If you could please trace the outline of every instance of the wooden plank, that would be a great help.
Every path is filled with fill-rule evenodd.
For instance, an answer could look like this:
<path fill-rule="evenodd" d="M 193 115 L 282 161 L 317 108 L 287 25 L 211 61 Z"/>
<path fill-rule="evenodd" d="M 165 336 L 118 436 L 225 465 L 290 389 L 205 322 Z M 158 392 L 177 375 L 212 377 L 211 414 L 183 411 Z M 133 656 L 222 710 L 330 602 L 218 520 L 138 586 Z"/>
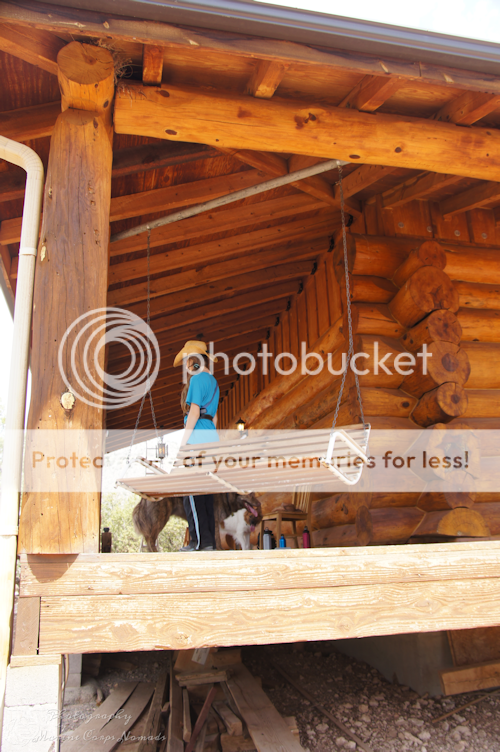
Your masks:
<path fill-rule="evenodd" d="M 35 596 L 70 597 L 92 595 L 124 595 L 211 592 L 215 580 L 222 591 L 302 589 L 384 584 L 430 582 L 459 579 L 465 570 L 471 580 L 500 577 L 500 543 L 483 542 L 405 546 L 404 550 L 388 546 L 360 550 L 346 549 L 311 549 L 306 551 L 289 549 L 277 552 L 250 551 L 240 552 L 236 561 L 233 552 L 206 552 L 189 561 L 180 553 L 171 553 L 167 558 L 162 554 L 80 554 L 76 556 L 21 556 L 21 597 Z"/>
<path fill-rule="evenodd" d="M 60 665 L 62 662 L 62 654 L 48 654 L 44 655 L 32 654 L 27 655 L 12 655 L 10 659 L 9 665 L 13 667 L 24 667 L 46 665 Z"/>
<path fill-rule="evenodd" d="M 474 664 L 457 668 L 440 671 L 441 684 L 445 695 L 451 695 L 487 689 L 500 686 L 500 661 L 496 660 L 487 662 Z"/>
<path fill-rule="evenodd" d="M 302 748 L 299 741 L 292 735 L 287 724 L 245 666 L 241 664 L 234 667 L 234 673 L 228 681 L 227 685 L 242 716 L 258 752 L 300 752 Z"/>
<path fill-rule="evenodd" d="M 489 114 L 495 110 L 500 106 L 500 96 L 497 94 L 493 94 L 485 92 L 465 92 L 447 103 L 441 108 L 435 116 L 435 120 L 441 120 L 463 125 L 471 125 Z"/>
<path fill-rule="evenodd" d="M 388 175 L 394 172 L 395 168 L 391 167 L 376 165 L 363 165 L 343 178 L 343 189 L 345 198 L 351 197 L 364 190 Z M 336 195 L 339 195 L 339 189 L 337 185 L 336 190 Z"/>
<path fill-rule="evenodd" d="M 13 140 L 22 142 L 52 135 L 56 120 L 61 111 L 61 102 L 56 102 L 13 110 L 0 113 L 0 133 L 4 136 Z"/>
<path fill-rule="evenodd" d="M 393 76 L 376 76 L 366 75 L 358 84 L 342 101 L 338 106 L 369 112 L 374 112 L 399 89 L 404 85 L 405 81 Z"/>
<path fill-rule="evenodd" d="M 48 72 L 57 75 L 57 55 L 60 49 L 65 46 L 66 42 L 50 32 L 11 24 L 9 25 L 0 25 L 0 50 L 23 60 Z"/>
<path fill-rule="evenodd" d="M 350 638 L 387 634 L 494 626 L 500 622 L 500 579 L 466 579 L 359 586 L 235 592 L 196 593 L 187 598 L 185 594 L 156 594 L 155 599 L 157 610 L 151 613 L 151 595 L 119 596 L 41 597 L 40 653 L 130 650 L 182 649 L 186 643 L 185 630 L 189 624 L 189 643 L 195 647 L 257 644 Z M 114 623 L 124 623 L 125 606 L 127 610 L 126 629 L 116 630 Z M 272 601 L 273 609 L 266 607 Z"/>
<path fill-rule="evenodd" d="M 143 63 L 142 80 L 145 85 L 160 85 L 162 80 L 163 66 L 163 60 L 164 48 L 156 45 L 145 45 L 143 47 Z"/>
<path fill-rule="evenodd" d="M 166 748 L 166 752 L 184 752 L 183 731 L 183 702 L 182 691 L 176 679 L 173 667 L 174 663 L 172 655 L 170 657 L 170 693 L 169 697 L 170 705 L 170 711 L 168 725 L 168 739 Z"/>
<path fill-rule="evenodd" d="M 441 215 L 446 218 L 458 213 L 472 209 L 481 207 L 498 200 L 500 197 L 500 184 L 496 183 L 484 183 L 452 196 L 439 203 Z"/>
<path fill-rule="evenodd" d="M 311 73 L 317 75 L 316 67 L 353 73 L 405 77 L 411 84 L 416 80 L 454 89 L 466 89 L 500 93 L 500 81 L 493 75 L 416 61 L 410 62 L 344 50 L 338 51 L 283 40 L 267 39 L 229 32 L 202 30 L 181 27 L 169 24 L 136 19 L 126 19 L 79 9 L 48 6 L 40 8 L 40 3 L 29 0 L 23 0 L 22 7 L 5 2 L 0 3 L 0 18 L 8 23 L 33 26 L 57 32 L 72 32 L 78 23 L 89 37 L 110 38 L 137 43 L 152 43 L 175 49 L 207 51 L 236 55 L 249 59 L 265 59 L 291 63 L 299 63 L 313 66 Z"/>
<path fill-rule="evenodd" d="M 139 683 L 123 706 L 122 711 L 112 718 L 101 729 L 101 738 L 92 738 L 86 743 L 80 742 L 79 752 L 111 752 L 116 747 L 120 740 L 130 727 L 139 717 L 150 700 L 154 690 L 153 684 L 145 683 Z M 85 735 L 84 739 L 90 738 Z"/>
<path fill-rule="evenodd" d="M 455 667 L 466 666 L 470 664 L 486 662 L 487 661 L 500 661 L 500 627 L 492 627 L 488 628 L 481 628 L 461 630 L 449 630 L 448 637 Z"/>
<path fill-rule="evenodd" d="M 213 707 L 222 720 L 227 730 L 228 735 L 233 736 L 241 736 L 243 733 L 243 727 L 241 719 L 236 715 L 232 711 L 225 702 L 219 701 L 214 703 Z"/>
<path fill-rule="evenodd" d="M 118 87 L 115 99 L 114 122 L 116 132 L 137 135 L 203 143 L 231 148 L 300 153 L 326 158 L 335 158 L 365 163 L 449 173 L 488 180 L 500 179 L 500 168 L 496 165 L 494 156 L 500 143 L 500 134 L 493 130 L 487 136 L 484 129 L 472 127 L 466 130 L 453 124 L 385 114 L 361 113 L 355 110 L 311 104 L 305 110 L 302 102 L 272 99 L 264 102 L 258 99 L 171 85 L 154 88 L 123 81 Z M 404 147 L 409 138 L 413 144 L 411 150 Z M 335 131 L 335 143 L 330 137 Z M 166 118 L 170 127 L 164 127 Z"/>
<path fill-rule="evenodd" d="M 192 733 L 192 727 L 190 706 L 189 695 L 187 688 L 183 688 L 182 692 L 183 704 L 183 739 L 186 743 L 190 741 Z"/>
<path fill-rule="evenodd" d="M 17 605 L 16 624 L 15 628 L 13 650 L 13 655 L 35 655 L 38 651 L 39 623 L 40 613 L 40 597 L 29 597 L 27 598 L 18 598 Z"/>
<path fill-rule="evenodd" d="M 95 711 L 88 720 L 87 720 L 76 729 L 71 732 L 71 739 L 61 743 L 61 752 L 79 752 L 85 744 L 86 741 L 90 739 L 101 730 L 114 714 L 117 713 L 137 687 L 139 682 L 121 682 L 116 688 L 112 690 L 106 699 Z"/>
<path fill-rule="evenodd" d="M 408 180 L 381 194 L 384 208 L 394 208 L 405 204 L 413 200 L 423 198 L 432 193 L 443 188 L 453 185 L 458 182 L 461 178 L 455 175 L 440 174 L 432 173 L 424 173 Z"/>
<path fill-rule="evenodd" d="M 159 734 L 162 709 L 164 705 L 168 675 L 168 671 L 162 671 L 159 676 L 156 685 L 153 698 L 148 713 L 143 732 L 144 739 L 139 742 L 137 752 L 156 752 L 157 746 L 157 738 Z"/>
<path fill-rule="evenodd" d="M 207 718 L 213 702 L 218 691 L 218 687 L 212 685 L 209 689 L 208 693 L 193 730 L 191 738 L 186 747 L 186 752 L 192 752 L 195 748 L 197 752 L 202 752 L 204 744 L 204 737 L 206 733 Z"/>
<path fill-rule="evenodd" d="M 278 61 L 268 60 L 258 61 L 254 72 L 247 86 L 247 94 L 260 98 L 269 99 L 273 96 L 289 66 Z"/>
<path fill-rule="evenodd" d="M 212 670 L 183 672 L 176 674 L 177 681 L 181 687 L 200 686 L 227 681 L 228 672 L 224 670 Z"/>

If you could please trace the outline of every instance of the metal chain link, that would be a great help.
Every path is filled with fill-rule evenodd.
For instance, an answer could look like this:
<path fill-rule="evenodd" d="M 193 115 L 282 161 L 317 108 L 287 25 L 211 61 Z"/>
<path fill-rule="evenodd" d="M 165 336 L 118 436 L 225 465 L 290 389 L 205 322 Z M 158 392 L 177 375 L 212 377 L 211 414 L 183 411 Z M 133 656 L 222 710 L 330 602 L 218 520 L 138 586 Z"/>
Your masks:
<path fill-rule="evenodd" d="M 151 389 L 150 379 L 148 374 L 147 383 L 147 390 L 143 395 L 132 436 L 132 438 L 127 458 L 127 469 L 131 463 L 131 454 L 140 421 L 146 398 L 149 395 L 151 409 L 156 437 L 159 440 L 158 430 Z M 148 328 L 150 327 L 150 244 L 151 228 L 148 228 L 147 241 L 147 317 L 146 317 Z"/>
<path fill-rule="evenodd" d="M 346 302 L 348 325 L 348 350 L 346 367 L 343 374 L 338 397 L 332 425 L 332 429 L 335 429 L 348 370 L 350 366 L 350 360 L 354 353 L 354 346 L 352 326 L 352 318 L 350 294 L 350 288 L 347 247 L 347 239 L 345 219 L 345 206 L 342 179 L 342 166 L 338 164 L 339 181 L 338 181 L 340 196 L 344 264 L 346 295 Z M 354 372 L 355 381 L 362 422 L 365 426 L 365 422 L 360 389 L 358 374 Z"/>

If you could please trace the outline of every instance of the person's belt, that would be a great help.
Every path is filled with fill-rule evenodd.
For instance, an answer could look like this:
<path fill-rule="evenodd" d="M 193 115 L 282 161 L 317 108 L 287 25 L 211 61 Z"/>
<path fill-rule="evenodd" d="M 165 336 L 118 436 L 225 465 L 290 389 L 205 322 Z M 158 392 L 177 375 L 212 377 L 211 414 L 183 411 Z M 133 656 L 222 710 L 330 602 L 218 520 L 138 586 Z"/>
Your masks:
<path fill-rule="evenodd" d="M 213 422 L 214 419 L 213 416 L 206 414 L 201 414 L 199 420 L 204 419 L 209 420 Z"/>

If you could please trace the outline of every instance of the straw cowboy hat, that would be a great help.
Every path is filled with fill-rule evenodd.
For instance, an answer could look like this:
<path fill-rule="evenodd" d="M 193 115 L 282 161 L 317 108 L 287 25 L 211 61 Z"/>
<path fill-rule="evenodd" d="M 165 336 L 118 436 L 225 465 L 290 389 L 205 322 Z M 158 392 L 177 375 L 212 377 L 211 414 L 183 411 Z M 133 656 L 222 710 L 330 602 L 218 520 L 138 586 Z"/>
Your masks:
<path fill-rule="evenodd" d="M 205 342 L 192 340 L 193 341 L 187 341 L 183 348 L 179 352 L 176 356 L 174 362 L 174 367 L 180 365 L 185 357 L 195 354 L 205 355 L 214 362 L 218 362 L 218 359 L 207 352 L 207 346 Z"/>

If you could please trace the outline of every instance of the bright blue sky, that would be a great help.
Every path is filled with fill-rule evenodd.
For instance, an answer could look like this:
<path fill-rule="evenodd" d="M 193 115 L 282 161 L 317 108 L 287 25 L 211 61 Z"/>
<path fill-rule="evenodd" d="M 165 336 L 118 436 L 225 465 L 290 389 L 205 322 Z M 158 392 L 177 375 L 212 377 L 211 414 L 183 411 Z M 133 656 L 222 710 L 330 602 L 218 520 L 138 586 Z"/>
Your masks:
<path fill-rule="evenodd" d="M 496 42 L 500 43 L 500 0 L 420 0 L 418 3 L 398 0 L 351 0 L 347 3 L 336 0 L 281 0 L 275 4 L 395 25 Z M 0 371 L 0 400 L 5 407 L 7 398 L 8 370 L 9 357 L 12 341 L 12 319 L 0 292 L 0 348 L 4 356 L 3 365 Z"/>

